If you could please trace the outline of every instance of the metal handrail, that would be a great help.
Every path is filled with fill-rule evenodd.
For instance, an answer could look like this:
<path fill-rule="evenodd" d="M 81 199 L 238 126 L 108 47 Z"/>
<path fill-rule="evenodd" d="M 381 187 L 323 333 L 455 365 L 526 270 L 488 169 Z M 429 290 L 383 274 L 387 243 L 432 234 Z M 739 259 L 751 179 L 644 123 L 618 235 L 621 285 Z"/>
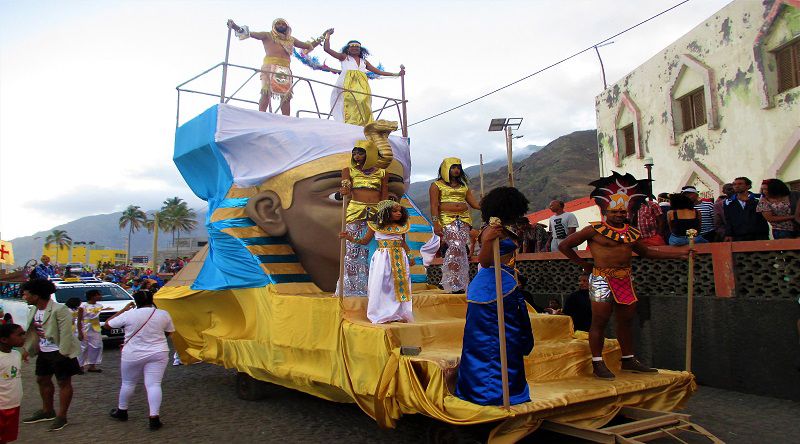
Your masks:
<path fill-rule="evenodd" d="M 275 71 L 224 62 L 220 62 L 176 86 L 177 93 L 176 128 L 180 125 L 180 108 L 181 92 L 203 95 L 220 99 L 220 103 L 228 103 L 232 100 L 256 105 L 260 102 L 234 97 L 259 73 L 275 74 Z M 313 84 L 326 86 L 340 90 L 337 98 L 349 92 L 354 98 L 356 94 L 365 94 L 361 92 L 345 88 L 330 83 L 292 74 L 294 82 L 289 90 L 294 91 L 298 83 L 303 82 L 308 85 L 316 111 L 301 110 L 296 113 L 299 118 L 300 112 L 312 114 L 316 114 L 318 118 L 330 119 L 332 117 L 333 107 L 328 114 L 321 111 L 314 90 Z M 184 88 L 188 84 L 213 71 L 219 67 L 223 67 L 223 81 L 220 93 L 218 94 Z M 384 99 L 383 105 L 379 108 L 372 111 L 378 113 L 376 119 L 380 117 L 385 110 L 393 107 L 397 109 L 403 136 L 407 137 L 407 123 L 405 118 L 407 102 L 403 86 L 403 98 L 395 98 L 374 94 L 367 94 L 371 97 Z M 225 95 L 225 86 L 228 68 L 235 68 L 247 70 L 254 72 L 230 95 Z M 268 109 L 272 109 L 271 101 Z M 283 101 L 280 102 L 278 108 L 282 105 Z"/>

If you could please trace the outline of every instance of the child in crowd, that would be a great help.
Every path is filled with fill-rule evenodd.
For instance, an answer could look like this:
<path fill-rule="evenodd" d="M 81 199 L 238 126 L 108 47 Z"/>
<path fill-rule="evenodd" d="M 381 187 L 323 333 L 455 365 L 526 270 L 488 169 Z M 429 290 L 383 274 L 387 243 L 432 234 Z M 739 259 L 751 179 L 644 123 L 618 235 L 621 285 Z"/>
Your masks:
<path fill-rule="evenodd" d="M 113 309 L 109 307 L 105 307 L 98 302 L 102 297 L 100 290 L 94 289 L 86 292 L 86 302 L 81 304 L 82 316 L 82 327 L 83 338 L 81 342 L 81 353 L 78 358 L 80 364 L 84 371 L 98 373 L 103 371 L 96 367 L 101 364 L 102 360 L 103 345 L 101 331 L 101 326 L 99 318 L 100 312 Z"/>
<path fill-rule="evenodd" d="M 410 267 L 413 261 L 409 256 L 410 249 L 405 240 L 405 234 L 410 230 L 408 211 L 395 201 L 385 200 L 378 203 L 374 222 L 369 222 L 367 232 L 360 240 L 345 232 L 340 233 L 340 237 L 361 245 L 366 245 L 375 237 L 378 247 L 371 259 L 368 282 L 368 301 L 367 318 L 375 324 L 397 321 L 404 322 L 413 322 L 411 295 Z"/>
<path fill-rule="evenodd" d="M 82 317 L 81 302 L 80 298 L 76 297 L 71 297 L 63 304 L 66 306 L 72 311 L 73 325 L 73 335 L 77 337 L 79 341 L 83 341 L 83 335 L 81 327 L 82 323 Z"/>
<path fill-rule="evenodd" d="M 21 353 L 13 348 L 24 346 L 25 332 L 21 326 L 11 323 L 0 325 L 0 444 L 11 442 L 17 440 L 18 432 L 20 404 L 22 396 L 21 366 Z"/>
<path fill-rule="evenodd" d="M 473 403 L 486 406 L 503 404 L 503 385 L 501 381 L 499 333 L 494 262 L 494 240 L 498 238 L 501 270 L 501 285 L 503 296 L 509 395 L 510 405 L 531 401 L 525 370 L 524 357 L 532 352 L 534 341 L 527 305 L 516 278 L 517 273 L 513 266 L 515 254 L 518 248 L 518 238 L 512 229 L 517 220 L 527 212 L 528 201 L 523 194 L 513 187 L 498 187 L 489 192 L 481 201 L 481 212 L 485 225 L 480 235 L 481 248 L 478 258 L 480 265 L 478 272 L 468 286 L 467 297 L 468 302 L 461 360 L 457 375 L 455 396 Z"/>

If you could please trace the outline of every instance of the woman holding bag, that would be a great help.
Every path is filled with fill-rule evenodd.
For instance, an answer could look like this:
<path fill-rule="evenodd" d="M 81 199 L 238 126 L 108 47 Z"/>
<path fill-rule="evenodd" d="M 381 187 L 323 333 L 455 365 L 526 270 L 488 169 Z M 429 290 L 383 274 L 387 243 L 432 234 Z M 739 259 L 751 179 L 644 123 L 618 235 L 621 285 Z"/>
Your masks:
<path fill-rule="evenodd" d="M 170 316 L 166 311 L 158 309 L 154 306 L 152 294 L 148 291 L 137 291 L 133 296 L 135 303 L 130 304 L 107 320 L 103 328 L 124 328 L 125 338 L 121 353 L 121 385 L 118 406 L 109 413 L 111 417 L 124 421 L 128 420 L 128 405 L 138 383 L 143 379 L 149 404 L 149 429 L 158 430 L 162 425 L 159 418 L 159 411 L 162 399 L 161 383 L 169 357 L 169 349 L 166 337 L 175 330 Z"/>

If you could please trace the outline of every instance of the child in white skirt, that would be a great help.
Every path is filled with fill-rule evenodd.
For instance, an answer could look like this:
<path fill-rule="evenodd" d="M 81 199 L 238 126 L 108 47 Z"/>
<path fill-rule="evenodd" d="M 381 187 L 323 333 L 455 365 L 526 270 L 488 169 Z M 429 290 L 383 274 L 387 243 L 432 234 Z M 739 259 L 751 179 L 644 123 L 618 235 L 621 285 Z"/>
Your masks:
<path fill-rule="evenodd" d="M 364 246 L 374 238 L 379 246 L 371 258 L 368 285 L 368 299 L 367 318 L 375 324 L 397 321 L 404 322 L 413 322 L 411 293 L 410 267 L 413 262 L 409 256 L 410 249 L 405 240 L 405 235 L 409 230 L 407 210 L 398 203 L 390 200 L 386 200 L 379 203 L 376 208 L 375 220 L 368 223 L 368 230 L 364 237 L 356 239 L 344 232 L 339 237 Z"/>

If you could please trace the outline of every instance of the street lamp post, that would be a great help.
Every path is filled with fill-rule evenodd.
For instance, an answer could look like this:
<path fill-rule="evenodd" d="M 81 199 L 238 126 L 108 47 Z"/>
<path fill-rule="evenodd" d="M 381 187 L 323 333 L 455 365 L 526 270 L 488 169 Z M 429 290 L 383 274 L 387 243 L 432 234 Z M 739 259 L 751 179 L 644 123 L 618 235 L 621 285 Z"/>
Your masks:
<path fill-rule="evenodd" d="M 508 185 L 514 187 L 513 170 L 513 137 L 513 130 L 519 129 L 523 118 L 498 118 L 491 120 L 488 131 L 492 132 L 499 131 L 504 131 L 505 135 L 507 152 L 508 174 Z"/>
<path fill-rule="evenodd" d="M 654 166 L 653 159 L 648 157 L 644 159 L 644 166 L 647 171 L 648 187 L 648 199 L 655 200 L 655 196 L 653 195 L 652 178 L 652 167 Z"/>

